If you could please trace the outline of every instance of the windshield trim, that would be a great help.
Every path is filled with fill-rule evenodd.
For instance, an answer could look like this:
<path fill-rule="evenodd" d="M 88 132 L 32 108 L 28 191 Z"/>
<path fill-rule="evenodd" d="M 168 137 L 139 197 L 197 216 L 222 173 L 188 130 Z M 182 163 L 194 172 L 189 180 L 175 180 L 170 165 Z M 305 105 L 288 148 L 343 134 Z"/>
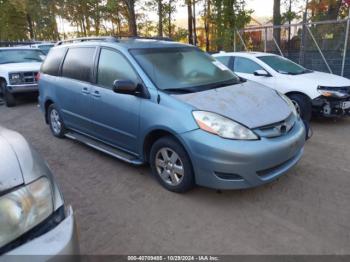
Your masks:
<path fill-rule="evenodd" d="M 206 54 L 204 51 L 197 47 L 193 46 L 168 46 L 170 47 L 140 48 L 132 48 L 128 49 L 129 53 L 132 57 L 136 63 L 158 91 L 163 91 L 161 92 L 169 93 L 172 88 L 163 89 L 158 87 L 158 86 L 150 76 L 146 70 L 144 70 L 144 69 L 137 59 L 136 60 L 135 54 L 139 54 L 153 52 L 159 50 L 166 50 L 168 51 L 176 49 L 177 50 L 185 50 L 183 49 L 190 50 L 196 50 L 205 54 Z M 237 83 L 231 85 L 239 84 L 243 82 L 240 79 L 240 77 L 230 70 L 230 71 L 236 78 L 229 79 L 224 81 L 210 83 L 202 85 L 187 87 L 190 93 L 205 91 L 212 89 L 221 88 L 221 87 L 212 88 L 208 88 L 201 90 L 195 91 L 191 91 L 191 89 L 199 88 L 202 87 L 210 85 L 216 85 L 222 83 L 224 88 L 224 83 L 230 81 L 237 80 Z M 178 88 L 179 90 L 183 90 L 185 88 Z M 175 92 L 176 88 L 173 88 L 174 92 Z"/>

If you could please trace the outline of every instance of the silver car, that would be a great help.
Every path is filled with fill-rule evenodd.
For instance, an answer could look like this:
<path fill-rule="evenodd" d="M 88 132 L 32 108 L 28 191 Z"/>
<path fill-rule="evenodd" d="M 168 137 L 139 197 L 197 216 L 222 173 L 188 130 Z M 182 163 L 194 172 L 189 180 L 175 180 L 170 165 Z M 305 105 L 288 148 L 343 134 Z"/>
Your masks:
<path fill-rule="evenodd" d="M 79 253 L 79 247 L 77 237 L 77 233 L 73 209 L 69 206 L 65 206 L 62 195 L 47 165 L 37 153 L 19 133 L 0 127 L 0 255 L 43 255 L 41 258 L 49 259 L 57 255 L 70 255 Z"/>

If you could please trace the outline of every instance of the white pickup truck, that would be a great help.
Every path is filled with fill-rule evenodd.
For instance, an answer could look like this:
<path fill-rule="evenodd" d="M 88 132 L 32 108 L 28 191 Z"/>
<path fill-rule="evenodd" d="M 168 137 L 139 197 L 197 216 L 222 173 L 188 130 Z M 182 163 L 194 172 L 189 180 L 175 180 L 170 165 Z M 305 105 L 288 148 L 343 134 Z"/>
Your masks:
<path fill-rule="evenodd" d="M 40 70 L 41 63 L 43 62 L 45 55 L 40 49 L 23 48 L 17 47 L 15 48 L 0 48 L 0 96 L 2 96 L 5 101 L 5 103 L 8 107 L 12 107 L 16 105 L 16 97 L 20 94 L 25 94 L 38 92 L 37 75 Z"/>

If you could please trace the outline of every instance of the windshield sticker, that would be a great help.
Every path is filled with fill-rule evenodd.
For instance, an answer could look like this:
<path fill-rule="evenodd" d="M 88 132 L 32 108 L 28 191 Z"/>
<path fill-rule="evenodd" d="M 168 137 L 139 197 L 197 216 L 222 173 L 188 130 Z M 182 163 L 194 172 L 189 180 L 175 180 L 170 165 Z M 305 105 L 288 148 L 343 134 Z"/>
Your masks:
<path fill-rule="evenodd" d="M 229 69 L 229 68 L 225 66 L 225 65 L 218 61 L 213 61 L 212 63 L 217 67 L 223 71 L 228 71 Z"/>

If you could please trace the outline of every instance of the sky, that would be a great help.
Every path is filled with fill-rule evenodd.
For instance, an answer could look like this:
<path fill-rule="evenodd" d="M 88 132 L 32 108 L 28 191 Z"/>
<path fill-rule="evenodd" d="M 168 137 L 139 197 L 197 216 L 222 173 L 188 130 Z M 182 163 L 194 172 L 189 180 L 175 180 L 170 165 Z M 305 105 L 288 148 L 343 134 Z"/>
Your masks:
<path fill-rule="evenodd" d="M 247 3 L 247 8 L 250 9 L 254 10 L 253 16 L 256 17 L 272 17 L 273 9 L 273 0 L 248 0 Z"/>

